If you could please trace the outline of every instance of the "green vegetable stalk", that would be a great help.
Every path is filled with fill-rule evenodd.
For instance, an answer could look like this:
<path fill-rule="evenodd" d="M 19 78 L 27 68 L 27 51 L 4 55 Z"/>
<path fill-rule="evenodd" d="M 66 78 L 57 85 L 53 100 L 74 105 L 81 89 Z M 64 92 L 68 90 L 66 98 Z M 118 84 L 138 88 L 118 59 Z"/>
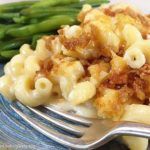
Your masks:
<path fill-rule="evenodd" d="M 55 6 L 60 5 L 58 6 L 63 5 L 65 5 L 74 3 L 78 3 L 80 1 L 78 0 L 40 0 L 40 1 L 31 6 L 30 8 L 37 8 L 41 7 L 39 8 L 50 6 Z"/>
<path fill-rule="evenodd" d="M 14 49 L 18 48 L 23 44 L 30 41 L 32 39 L 28 37 L 24 38 L 26 37 L 22 38 L 13 39 L 8 41 L 4 41 L 1 43 L 0 44 L 0 51 L 5 51 L 6 49 L 6 51 L 10 49 Z"/>
<path fill-rule="evenodd" d="M 17 50 L 6 50 L 8 51 L 4 51 L 0 52 L 0 57 L 4 58 L 2 59 L 5 60 L 5 59 L 8 60 L 12 58 L 12 57 L 19 53 L 19 51 Z"/>
<path fill-rule="evenodd" d="M 71 17 L 73 16 L 60 15 L 58 16 L 51 17 L 50 19 L 49 19 L 36 24 L 34 24 L 23 26 L 19 28 L 17 28 L 11 29 L 7 31 L 7 35 L 9 35 L 15 37 L 25 37 L 33 35 L 39 33 L 43 32 L 47 32 L 57 29 L 62 25 L 69 25 L 67 24 L 71 25 L 75 23 L 75 18 Z"/>
<path fill-rule="evenodd" d="M 17 2 L 5 4 L 0 5 L 0 12 L 15 12 L 20 10 L 31 6 L 32 5 L 38 3 L 35 1 L 23 1 L 21 2 Z"/>

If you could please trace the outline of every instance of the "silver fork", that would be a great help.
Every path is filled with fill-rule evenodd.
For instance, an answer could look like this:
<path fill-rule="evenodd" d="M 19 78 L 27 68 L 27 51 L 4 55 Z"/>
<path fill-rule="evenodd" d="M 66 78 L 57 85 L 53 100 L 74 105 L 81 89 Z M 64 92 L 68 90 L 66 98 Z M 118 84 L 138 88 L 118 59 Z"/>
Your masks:
<path fill-rule="evenodd" d="M 45 107 L 45 108 L 63 118 L 69 121 L 74 122 L 74 124 L 60 120 L 60 119 L 53 117 L 43 112 L 39 109 L 35 108 L 27 107 L 30 111 L 36 114 L 45 119 L 54 125 L 73 135 L 75 135 L 75 137 L 69 136 L 49 128 L 38 121 L 34 119 L 29 115 L 22 112 L 18 107 L 18 105 L 11 105 L 11 108 L 34 128 L 41 133 L 55 141 L 61 144 L 74 149 L 93 149 L 103 145 L 104 144 L 108 142 L 114 138 L 121 135 L 130 135 L 148 138 L 150 138 L 150 125 L 143 124 L 139 123 L 130 122 L 122 121 L 117 122 L 109 120 L 103 119 L 89 119 L 70 114 L 66 112 L 61 111 L 52 106 L 50 107 Z"/>

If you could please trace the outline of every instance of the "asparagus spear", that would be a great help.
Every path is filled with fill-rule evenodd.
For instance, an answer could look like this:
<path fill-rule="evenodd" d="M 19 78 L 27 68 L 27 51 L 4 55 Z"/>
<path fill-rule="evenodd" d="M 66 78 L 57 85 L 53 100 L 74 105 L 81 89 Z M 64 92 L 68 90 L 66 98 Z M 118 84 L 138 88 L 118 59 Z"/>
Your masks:
<path fill-rule="evenodd" d="M 62 25 L 71 24 L 75 23 L 75 18 L 74 18 L 70 16 L 62 15 L 58 15 L 60 16 L 56 16 L 52 17 L 49 19 L 36 24 L 34 24 L 23 26 L 19 28 L 17 28 L 11 29 L 7 31 L 7 34 L 12 36 L 15 37 L 24 37 L 33 35 L 37 33 L 46 32 L 51 31 L 57 29 Z"/>

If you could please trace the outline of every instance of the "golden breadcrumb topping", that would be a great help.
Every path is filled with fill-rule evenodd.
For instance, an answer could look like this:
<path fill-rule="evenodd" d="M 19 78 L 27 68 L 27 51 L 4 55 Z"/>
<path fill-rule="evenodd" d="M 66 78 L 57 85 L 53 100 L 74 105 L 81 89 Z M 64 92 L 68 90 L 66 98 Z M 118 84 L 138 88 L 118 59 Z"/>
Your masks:
<path fill-rule="evenodd" d="M 96 93 L 93 99 L 93 104 L 96 108 L 98 112 L 98 116 L 106 118 L 112 118 L 117 119 L 123 114 L 125 105 L 130 104 L 137 103 L 144 104 L 148 104 L 150 93 L 150 79 L 148 79 L 150 76 L 150 64 L 146 63 L 139 68 L 133 68 L 127 64 L 124 58 L 125 53 L 130 46 L 127 40 L 123 35 L 123 31 L 126 26 L 129 25 L 133 26 L 144 40 L 146 40 L 147 36 L 150 32 L 150 19 L 146 16 L 142 14 L 138 11 L 132 8 L 127 5 L 123 6 L 115 5 L 93 9 L 89 5 L 85 5 L 82 10 L 78 16 L 78 20 L 82 23 L 77 26 L 66 26 L 59 30 L 57 36 L 42 37 L 46 42 L 46 46 L 52 54 L 50 60 L 49 59 L 45 61 L 41 71 L 45 70 L 45 75 L 48 70 L 49 75 L 57 78 L 63 74 L 69 78 L 69 70 L 66 69 L 73 66 L 74 62 L 79 62 L 83 67 L 83 71 L 75 78 L 76 82 L 90 81 L 95 85 L 96 89 Z M 70 87 L 72 87 L 71 82 L 70 85 L 65 85 Z M 77 72 L 73 74 L 75 75 L 78 74 Z M 68 92 L 71 89 L 67 89 Z M 133 32 L 132 34 L 137 34 Z M 52 44 L 55 43 L 56 45 Z"/>

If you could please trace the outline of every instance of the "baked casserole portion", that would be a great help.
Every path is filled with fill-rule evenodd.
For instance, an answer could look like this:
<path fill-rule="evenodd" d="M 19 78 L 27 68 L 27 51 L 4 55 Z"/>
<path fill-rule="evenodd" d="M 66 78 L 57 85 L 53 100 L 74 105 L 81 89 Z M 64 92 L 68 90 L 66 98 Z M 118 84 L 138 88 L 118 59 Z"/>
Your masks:
<path fill-rule="evenodd" d="M 79 25 L 75 25 L 71 26 L 65 25 L 58 31 L 58 35 L 43 36 L 38 42 L 35 50 L 31 49 L 30 45 L 24 44 L 20 49 L 20 53 L 12 58 L 6 65 L 4 69 L 5 75 L 0 78 L 0 92 L 10 100 L 19 100 L 24 104 L 33 107 L 40 105 L 46 105 L 49 103 L 60 104 L 64 103 L 66 105 L 61 105 L 61 108 L 68 106 L 70 108 L 76 108 L 83 116 L 94 117 L 107 118 L 115 120 L 125 120 L 141 122 L 150 124 L 150 120 L 148 116 L 150 115 L 149 99 L 150 97 L 150 41 L 149 37 L 150 31 L 150 18 L 140 12 L 136 9 L 128 5 L 122 4 L 116 5 L 104 5 L 98 8 L 93 8 L 89 5 L 84 5 L 78 16 Z M 139 145 L 143 149 L 147 146 L 148 140 L 140 138 L 137 138 L 138 144 L 133 144 L 134 138 L 125 138 L 131 148 L 136 149 Z"/>

